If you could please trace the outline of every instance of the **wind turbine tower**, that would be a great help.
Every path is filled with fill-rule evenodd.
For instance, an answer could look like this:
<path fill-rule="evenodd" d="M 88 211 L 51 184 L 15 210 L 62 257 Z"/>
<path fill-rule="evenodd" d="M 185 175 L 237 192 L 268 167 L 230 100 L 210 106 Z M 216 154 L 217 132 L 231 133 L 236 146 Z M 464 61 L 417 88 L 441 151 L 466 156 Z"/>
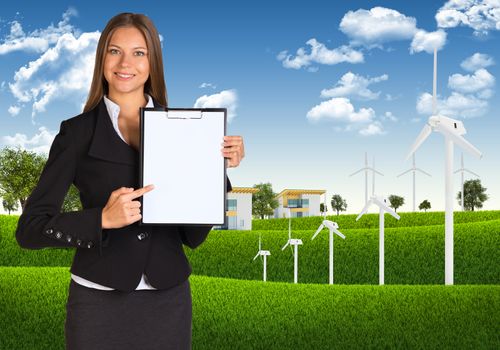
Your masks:
<path fill-rule="evenodd" d="M 416 168 L 415 161 L 415 154 L 413 154 L 412 157 L 412 168 L 404 172 L 397 176 L 398 177 L 400 177 L 410 172 L 414 173 L 413 174 L 413 212 L 417 211 L 416 210 L 416 194 L 415 181 L 415 177 L 416 171 L 419 171 L 424 174 L 430 177 L 432 176 L 428 173 L 418 168 Z"/>
<path fill-rule="evenodd" d="M 436 90 L 437 52 L 435 48 L 434 53 L 434 68 L 433 91 L 433 114 L 429 119 L 414 143 L 407 157 L 407 159 L 415 152 L 433 131 L 437 131 L 443 135 L 445 140 L 445 232 L 445 285 L 453 285 L 454 281 L 454 265 L 453 246 L 454 242 L 453 221 L 453 162 L 454 143 L 480 159 L 482 155 L 480 151 L 461 136 L 467 133 L 463 123 L 460 121 L 437 114 L 436 107 Z"/>

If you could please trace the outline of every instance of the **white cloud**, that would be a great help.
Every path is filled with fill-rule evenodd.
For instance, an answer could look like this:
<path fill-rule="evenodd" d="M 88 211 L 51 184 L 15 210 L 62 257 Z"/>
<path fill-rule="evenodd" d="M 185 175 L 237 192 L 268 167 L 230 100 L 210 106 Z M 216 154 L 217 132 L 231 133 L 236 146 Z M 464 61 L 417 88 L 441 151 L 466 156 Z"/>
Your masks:
<path fill-rule="evenodd" d="M 289 55 L 287 51 L 283 51 L 278 54 L 277 59 L 282 62 L 284 68 L 298 69 L 309 66 L 313 63 L 329 65 L 333 65 L 344 62 L 351 63 L 362 63 L 364 60 L 363 54 L 359 51 L 355 50 L 348 46 L 343 46 L 333 49 L 329 49 L 323 44 L 312 38 L 305 43 L 311 48 L 309 53 L 302 47 L 297 50 L 295 58 Z"/>
<path fill-rule="evenodd" d="M 398 120 L 399 119 L 395 116 L 394 116 L 392 112 L 388 111 L 387 111 L 382 118 L 384 120 L 388 120 L 393 122 L 397 122 Z"/>
<path fill-rule="evenodd" d="M 227 112 L 228 122 L 231 122 L 236 115 L 237 101 L 238 99 L 236 90 L 224 90 L 218 93 L 210 95 L 204 95 L 198 98 L 194 104 L 194 108 L 227 108 Z"/>
<path fill-rule="evenodd" d="M 332 120 L 350 123 L 364 123 L 372 121 L 376 115 L 372 108 L 362 108 L 357 111 L 355 109 L 348 98 L 339 97 L 337 98 L 332 98 L 317 105 L 310 110 L 308 112 L 306 116 L 310 121 L 315 122 L 321 120 Z"/>
<path fill-rule="evenodd" d="M 446 42 L 446 32 L 441 29 L 434 32 L 427 32 L 424 30 L 418 30 L 413 38 L 410 48 L 410 52 L 412 53 L 424 51 L 428 53 L 433 53 L 434 49 L 441 50 L 444 46 Z"/>
<path fill-rule="evenodd" d="M 29 150 L 40 154 L 43 153 L 48 154 L 52 143 L 54 139 L 57 132 L 48 130 L 46 127 L 40 127 L 37 134 L 36 134 L 30 139 L 24 134 L 17 133 L 13 136 L 4 136 L 2 139 L 4 145 L 10 147 L 19 147 L 23 149 Z"/>
<path fill-rule="evenodd" d="M 51 25 L 44 29 L 38 29 L 31 32 L 26 35 L 21 24 L 17 21 L 11 22 L 10 33 L 0 43 L 0 55 L 16 51 L 20 51 L 41 53 L 47 50 L 49 46 L 57 42 L 58 38 L 65 33 L 74 32 L 74 27 L 69 22 L 72 16 L 76 16 L 77 12 L 72 7 L 63 14 L 62 19 L 56 26 Z"/>
<path fill-rule="evenodd" d="M 478 117 L 483 115 L 487 112 L 488 106 L 488 102 L 473 95 L 467 95 L 457 92 L 453 92 L 447 99 L 437 99 L 437 110 L 439 114 L 454 118 L 459 117 L 463 118 Z M 416 109 L 418 113 L 430 116 L 432 113 L 432 95 L 428 93 L 423 93 L 418 97 Z"/>
<path fill-rule="evenodd" d="M 473 72 L 481 68 L 486 68 L 492 65 L 495 63 L 493 58 L 486 54 L 476 53 L 466 59 L 461 63 L 461 67 L 465 70 L 468 71 Z"/>
<path fill-rule="evenodd" d="M 481 68 L 475 72 L 471 75 L 454 74 L 449 77 L 448 84 L 450 88 L 459 92 L 466 93 L 473 93 L 480 92 L 483 90 L 491 89 L 495 83 L 495 77 L 489 73 L 486 69 Z"/>
<path fill-rule="evenodd" d="M 353 44 L 369 46 L 380 46 L 382 43 L 397 40 L 407 40 L 412 38 L 417 30 L 415 18 L 406 16 L 395 10 L 382 7 L 375 7 L 370 10 L 360 9 L 356 11 L 350 11 L 345 14 L 340 23 L 340 30 L 344 33 L 351 39 Z"/>
<path fill-rule="evenodd" d="M 383 128 L 382 124 L 378 121 L 374 121 L 374 122 L 359 130 L 359 134 L 363 136 L 365 136 L 382 135 L 386 133 L 383 129 Z"/>
<path fill-rule="evenodd" d="M 10 106 L 8 109 L 8 113 L 12 115 L 10 116 L 15 116 L 19 114 L 20 110 L 20 107 L 18 106 Z"/>
<path fill-rule="evenodd" d="M 202 83 L 199 87 L 200 88 L 210 88 L 215 89 L 216 87 L 217 86 L 211 83 L 204 83 L 206 82 Z"/>
<path fill-rule="evenodd" d="M 94 32 L 92 33 L 84 33 L 77 37 L 70 33 L 65 33 L 59 37 L 54 47 L 50 48 L 35 60 L 30 62 L 15 72 L 13 83 L 9 83 L 10 90 L 18 102 L 32 102 L 32 116 L 44 111 L 47 105 L 55 99 L 63 99 L 69 97 L 78 105 L 86 97 L 92 78 L 96 48 L 100 33 Z"/>
<path fill-rule="evenodd" d="M 496 0 L 450 0 L 439 9 L 435 16 L 438 26 L 442 28 L 452 28 L 462 25 L 470 27 L 474 30 L 474 34 L 478 36 L 487 35 L 492 30 L 500 30 L 500 1 Z"/>
<path fill-rule="evenodd" d="M 346 96 L 356 97 L 363 100 L 371 100 L 378 99 L 380 92 L 374 92 L 367 88 L 368 86 L 375 83 L 388 80 L 388 75 L 384 74 L 380 76 L 372 78 L 368 78 L 349 72 L 342 76 L 335 86 L 329 89 L 325 89 L 321 91 L 321 97 L 325 98 L 336 97 L 348 97 Z"/>

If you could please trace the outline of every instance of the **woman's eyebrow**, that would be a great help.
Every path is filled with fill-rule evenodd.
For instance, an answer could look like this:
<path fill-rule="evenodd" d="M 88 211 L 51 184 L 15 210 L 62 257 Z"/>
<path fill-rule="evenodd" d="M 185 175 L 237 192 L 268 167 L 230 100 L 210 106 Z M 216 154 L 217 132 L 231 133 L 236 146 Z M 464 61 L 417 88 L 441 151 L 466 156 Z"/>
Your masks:
<path fill-rule="evenodd" d="M 147 50 L 147 48 L 146 47 L 138 46 L 133 48 L 134 49 L 140 49 Z M 122 48 L 118 45 L 114 44 L 109 44 L 108 47 L 109 47 L 113 46 L 118 48 L 120 49 Z"/>

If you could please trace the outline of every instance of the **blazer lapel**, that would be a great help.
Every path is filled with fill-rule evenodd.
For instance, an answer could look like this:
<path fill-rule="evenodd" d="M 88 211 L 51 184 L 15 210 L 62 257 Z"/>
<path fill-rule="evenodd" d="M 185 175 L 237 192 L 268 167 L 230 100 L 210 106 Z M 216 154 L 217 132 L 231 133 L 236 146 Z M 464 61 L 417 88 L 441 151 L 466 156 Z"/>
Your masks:
<path fill-rule="evenodd" d="M 94 133 L 89 150 L 88 155 L 100 159 L 112 162 L 133 165 L 138 164 L 138 152 L 122 140 L 116 132 L 111 121 L 103 99 L 101 100 L 94 110 L 96 121 Z"/>

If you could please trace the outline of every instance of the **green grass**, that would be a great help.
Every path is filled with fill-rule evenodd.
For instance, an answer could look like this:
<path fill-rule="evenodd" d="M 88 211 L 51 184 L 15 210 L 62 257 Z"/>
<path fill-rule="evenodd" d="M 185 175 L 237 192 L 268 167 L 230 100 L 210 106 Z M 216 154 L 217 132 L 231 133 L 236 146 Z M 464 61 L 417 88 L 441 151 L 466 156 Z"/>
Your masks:
<path fill-rule="evenodd" d="M 500 345 L 500 285 L 449 286 L 363 286 L 357 285 L 343 286 L 313 285 L 234 280 L 199 276 L 191 276 L 193 300 L 193 349 L 322 349 L 371 348 L 440 349 L 498 349 Z M 65 306 L 69 281 L 69 268 L 39 267 L 0 267 L 0 349 L 63 349 Z"/>
<path fill-rule="evenodd" d="M 258 280 L 262 279 L 262 264 L 259 260 L 251 262 L 258 249 L 258 235 L 262 234 L 263 248 L 272 251 L 268 261 L 268 279 L 272 281 L 293 282 L 293 259 L 290 249 L 283 252 L 281 248 L 288 238 L 288 232 L 283 231 L 212 231 L 204 244 L 194 251 L 186 248 L 186 252 L 193 267 L 194 274 L 208 276 Z M 444 225 L 431 226 L 389 228 L 385 229 L 385 284 L 444 284 Z M 500 278 L 500 220 L 455 224 L 455 284 L 500 284 Z M 335 237 L 335 284 L 378 284 L 378 228 L 372 229 L 341 229 L 347 240 Z M 0 226 L 0 266 L 70 266 L 75 252 L 71 249 L 45 249 L 36 251 L 21 249 L 15 240 L 14 233 L 17 217 L 1 218 L 5 224 Z M 328 283 L 328 233 L 326 228 L 313 242 L 311 238 L 315 230 L 293 230 L 293 236 L 302 239 L 305 244 L 299 248 L 299 281 L 306 283 Z"/>

